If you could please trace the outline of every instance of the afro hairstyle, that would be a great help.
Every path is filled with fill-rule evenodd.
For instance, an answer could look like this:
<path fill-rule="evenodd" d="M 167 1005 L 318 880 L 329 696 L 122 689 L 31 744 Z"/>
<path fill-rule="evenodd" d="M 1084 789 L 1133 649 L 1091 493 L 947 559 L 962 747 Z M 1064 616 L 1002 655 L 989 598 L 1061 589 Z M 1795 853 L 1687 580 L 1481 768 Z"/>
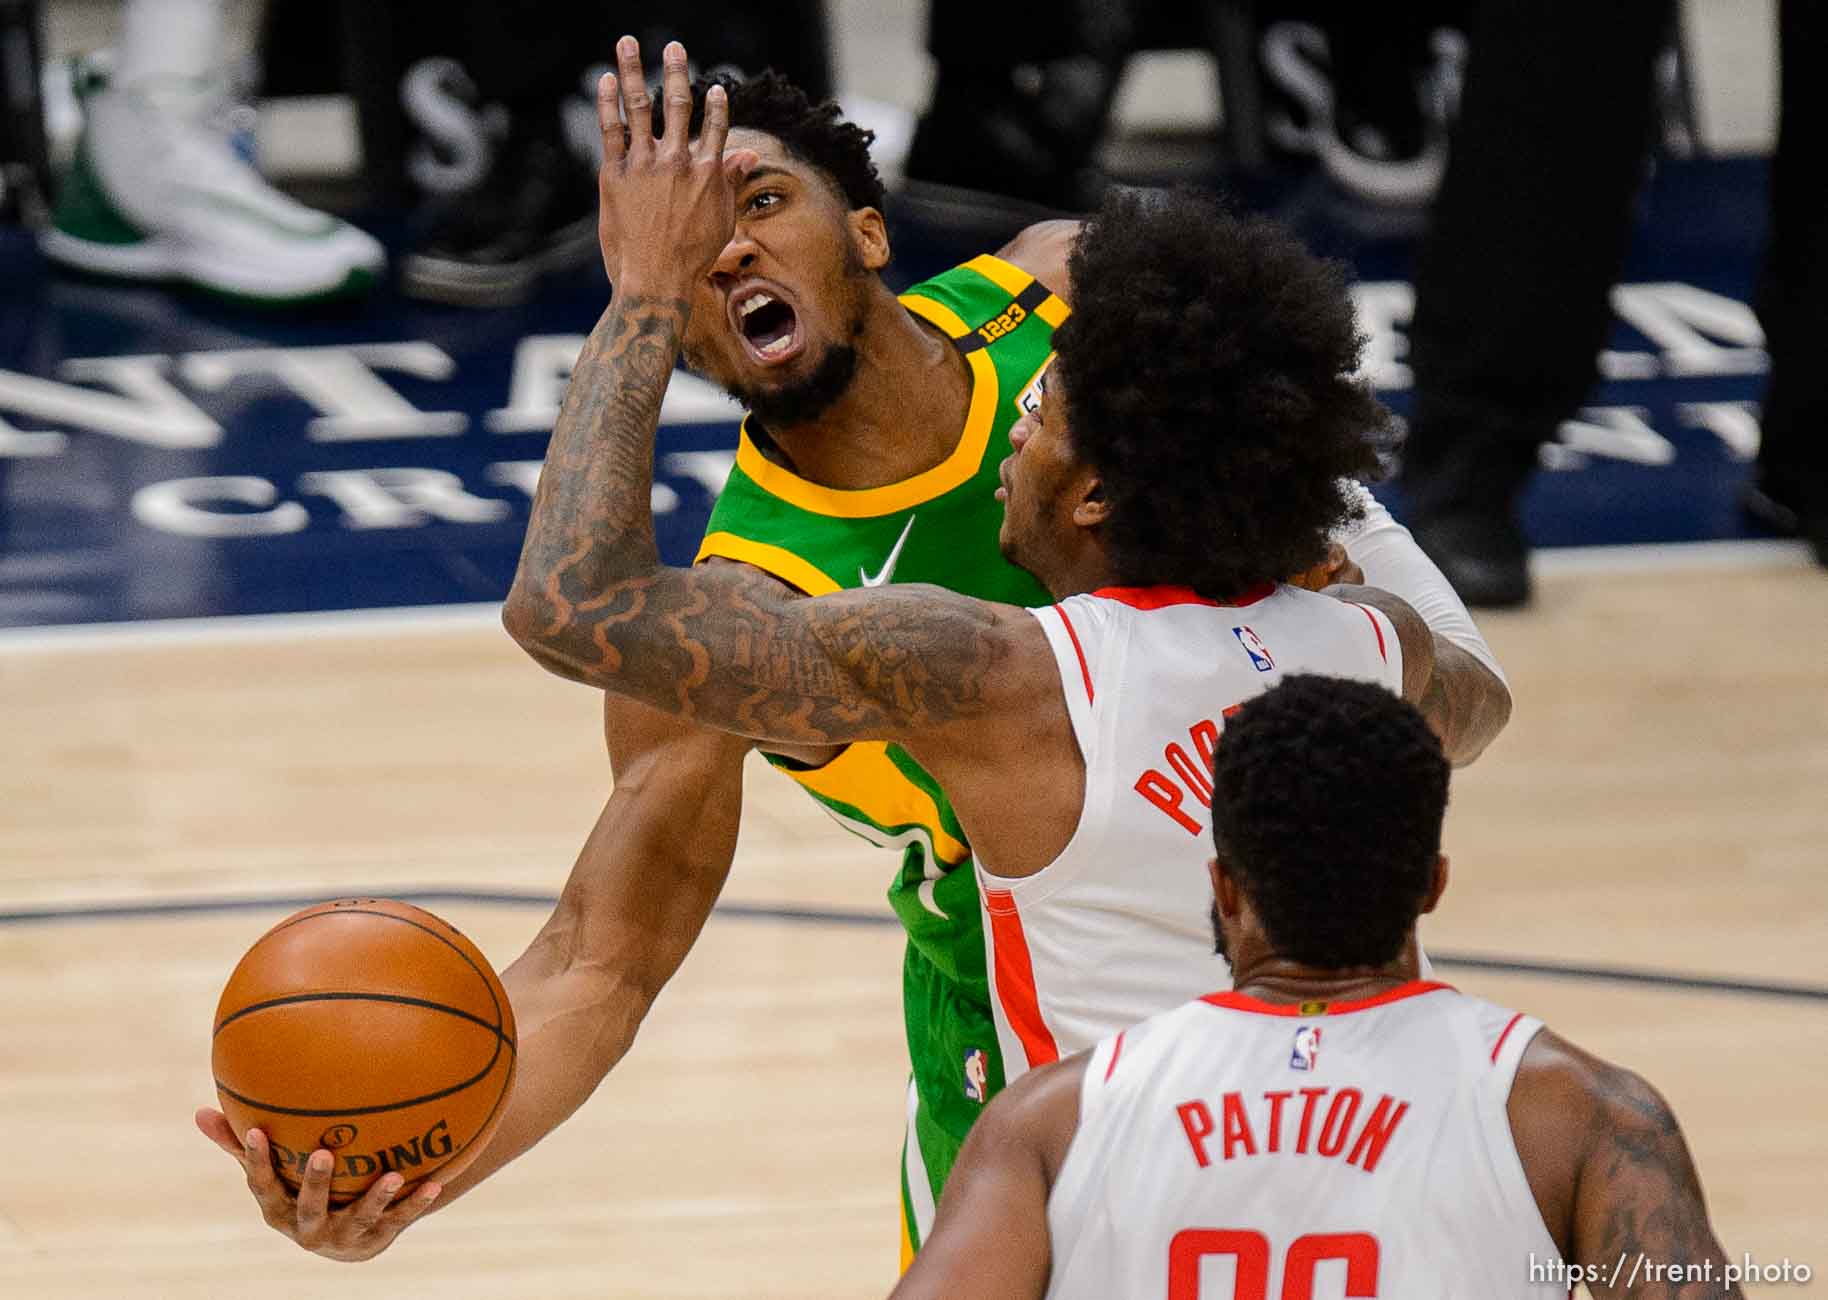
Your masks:
<path fill-rule="evenodd" d="M 1378 444 L 1389 442 L 1390 415 L 1357 375 L 1362 344 L 1341 267 L 1310 254 L 1293 235 L 1271 220 L 1232 216 L 1212 197 L 1185 190 L 1115 190 L 1081 231 L 1069 260 L 1072 313 L 1053 336 L 1073 452 L 1098 472 L 1110 511 L 1101 536 L 1120 581 L 1134 585 L 1182 585 L 1218 601 L 1307 569 L 1326 558 L 1330 530 L 1362 512 L 1340 480 L 1376 475 Z"/>

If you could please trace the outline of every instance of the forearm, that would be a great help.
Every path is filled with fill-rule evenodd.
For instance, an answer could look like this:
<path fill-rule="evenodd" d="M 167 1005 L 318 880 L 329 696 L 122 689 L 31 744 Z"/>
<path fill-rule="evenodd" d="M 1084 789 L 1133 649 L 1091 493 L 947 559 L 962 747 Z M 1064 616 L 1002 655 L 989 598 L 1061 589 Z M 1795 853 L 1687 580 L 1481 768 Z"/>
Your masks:
<path fill-rule="evenodd" d="M 501 973 L 519 1029 L 517 1074 L 502 1123 L 487 1148 L 438 1202 L 469 1189 L 536 1144 L 577 1110 L 628 1051 L 649 1009 L 697 940 L 729 873 L 740 821 L 745 745 L 606 698 L 605 728 L 617 783 L 579 854 L 557 905 L 523 954 Z"/>
<path fill-rule="evenodd" d="M 832 744 L 861 739 L 894 739 L 983 713 L 1017 641 L 1041 636 L 1023 612 L 915 586 L 809 599 L 745 564 L 672 568 L 660 564 L 654 538 L 651 497 L 655 428 L 688 313 L 685 299 L 641 293 L 625 282 L 582 353 L 554 432 L 503 621 L 511 636 L 548 670 L 692 721 L 745 737 L 784 743 Z M 1051 657 L 1041 655 L 1030 666 L 1052 672 Z"/>
<path fill-rule="evenodd" d="M 475 1161 L 445 1187 L 436 1206 L 442 1208 L 536 1145 L 574 1113 L 627 1052 L 652 1001 L 641 989 L 602 970 L 571 966 L 551 944 L 537 941 L 523 956 L 502 972 L 503 984 L 515 1009 L 518 1031 L 517 1077 L 499 1128 Z"/>
<path fill-rule="evenodd" d="M 1338 537 L 1370 586 L 1398 596 L 1412 608 L 1432 635 L 1434 670 L 1427 687 L 1416 701 L 1430 717 L 1457 765 L 1469 762 L 1485 749 L 1506 725 L 1512 708 L 1509 685 L 1498 662 L 1457 593 L 1402 526 L 1362 486 L 1354 485 L 1365 506 L 1365 517 Z"/>
<path fill-rule="evenodd" d="M 580 354 L 548 449 L 514 582 L 503 612 L 513 637 L 546 666 L 560 672 L 583 655 L 592 622 L 585 615 L 616 599 L 617 592 L 659 565 L 651 509 L 654 439 L 665 391 L 677 359 L 689 309 L 684 295 L 644 294 L 637 285 L 622 285 Z"/>
<path fill-rule="evenodd" d="M 1506 683 L 1502 669 L 1464 604 L 1437 566 L 1423 553 L 1411 534 L 1360 484 L 1351 485 L 1365 506 L 1365 517 L 1335 537 L 1362 571 L 1366 583 L 1400 596 L 1412 606 L 1437 636 L 1461 648 L 1486 667 L 1499 685 Z"/>
<path fill-rule="evenodd" d="M 1337 584 L 1324 589 L 1324 593 L 1349 602 L 1378 609 L 1389 618 L 1396 632 L 1402 660 L 1402 695 L 1422 712 L 1441 742 L 1445 754 L 1456 766 L 1472 762 L 1500 731 L 1509 717 L 1509 691 L 1478 661 L 1453 642 L 1432 631 L 1408 601 L 1383 588 L 1369 585 Z"/>
<path fill-rule="evenodd" d="M 1507 726 L 1512 706 L 1508 685 L 1484 662 L 1460 645 L 1437 633 L 1435 639 L 1436 666 L 1417 704 L 1442 738 L 1445 749 L 1454 766 L 1463 766 L 1477 759 Z"/>
<path fill-rule="evenodd" d="M 714 858 L 703 869 L 651 858 L 622 857 L 616 878 L 575 891 L 570 885 L 557 910 L 522 956 L 502 971 L 502 981 L 515 1012 L 518 1033 L 516 1077 L 500 1127 L 473 1164 L 445 1187 L 438 1206 L 467 1191 L 527 1151 L 569 1118 L 627 1053 L 658 994 L 678 968 L 703 927 L 728 868 L 727 852 L 719 869 Z M 674 811 L 683 819 L 697 811 L 685 800 Z M 710 820 L 734 826 L 734 816 L 720 812 Z M 630 901 L 637 891 L 648 895 L 641 902 Z M 598 896 L 590 902 L 579 897 L 588 891 Z M 640 852 L 625 842 L 622 853 Z"/>

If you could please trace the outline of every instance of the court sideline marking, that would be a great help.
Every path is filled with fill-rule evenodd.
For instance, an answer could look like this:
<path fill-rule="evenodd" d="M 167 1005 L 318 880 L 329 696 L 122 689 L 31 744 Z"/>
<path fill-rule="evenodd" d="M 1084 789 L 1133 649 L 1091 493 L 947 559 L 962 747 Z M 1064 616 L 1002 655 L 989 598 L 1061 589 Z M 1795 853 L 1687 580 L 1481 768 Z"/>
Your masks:
<path fill-rule="evenodd" d="M 1431 950 L 1428 957 L 1435 966 L 1480 971 L 1812 1002 L 1828 1002 L 1828 986 L 1723 977 L 1625 967 L 1537 961 Z M 0 926 L 141 919 L 262 910 L 296 910 L 325 901 L 323 895 L 269 895 L 252 897 L 149 900 L 140 902 L 79 904 L 0 911 Z M 899 919 L 892 912 L 788 907 L 761 904 L 719 903 L 713 917 L 871 928 L 899 927 Z M 376 895 L 424 904 L 453 903 L 551 908 L 558 901 L 556 895 L 535 892 L 489 891 L 428 887 L 392 890 Z"/>
<path fill-rule="evenodd" d="M 235 615 L 112 623 L 69 624 L 0 629 L 0 655 L 50 651 L 116 650 L 126 646 L 219 644 L 319 637 L 344 638 L 389 633 L 430 633 L 498 627 L 502 606 L 494 601 L 425 606 L 277 614 Z M 1532 563 L 1537 576 L 1642 574 L 1649 572 L 1739 572 L 1763 568 L 1802 569 L 1810 565 L 1805 543 L 1778 539 L 1608 546 L 1547 548 L 1534 552 Z"/>

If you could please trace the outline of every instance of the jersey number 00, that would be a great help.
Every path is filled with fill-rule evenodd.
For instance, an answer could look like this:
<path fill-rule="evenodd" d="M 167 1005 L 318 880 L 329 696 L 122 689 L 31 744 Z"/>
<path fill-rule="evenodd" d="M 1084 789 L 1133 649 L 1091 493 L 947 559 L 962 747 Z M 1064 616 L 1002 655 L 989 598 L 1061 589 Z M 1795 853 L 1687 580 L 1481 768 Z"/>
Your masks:
<path fill-rule="evenodd" d="M 1170 1242 L 1168 1300 L 1223 1300 L 1200 1294 L 1200 1263 L 1208 1256 L 1230 1255 L 1236 1260 L 1235 1282 L 1230 1300 L 1268 1300 L 1270 1243 L 1263 1234 L 1252 1230 L 1190 1229 L 1179 1231 Z M 1380 1249 L 1376 1238 L 1368 1233 L 1306 1234 L 1290 1244 L 1285 1260 L 1280 1300 L 1312 1300 L 1315 1269 L 1322 1260 L 1342 1260 L 1346 1264 L 1345 1296 L 1352 1300 L 1376 1300 Z"/>

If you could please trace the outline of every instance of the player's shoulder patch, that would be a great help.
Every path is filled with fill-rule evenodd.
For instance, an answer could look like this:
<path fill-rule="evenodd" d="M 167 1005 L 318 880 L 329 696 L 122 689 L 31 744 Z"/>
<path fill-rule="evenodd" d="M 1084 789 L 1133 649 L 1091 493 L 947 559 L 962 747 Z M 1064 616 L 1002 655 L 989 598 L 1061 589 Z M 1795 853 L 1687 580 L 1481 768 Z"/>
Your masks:
<path fill-rule="evenodd" d="M 1064 302 L 1026 271 L 991 254 L 981 255 L 908 288 L 902 300 L 924 316 L 946 325 L 962 351 L 988 347 L 1012 335 L 1032 319 L 1043 320 L 1051 332 L 1069 313 Z"/>

